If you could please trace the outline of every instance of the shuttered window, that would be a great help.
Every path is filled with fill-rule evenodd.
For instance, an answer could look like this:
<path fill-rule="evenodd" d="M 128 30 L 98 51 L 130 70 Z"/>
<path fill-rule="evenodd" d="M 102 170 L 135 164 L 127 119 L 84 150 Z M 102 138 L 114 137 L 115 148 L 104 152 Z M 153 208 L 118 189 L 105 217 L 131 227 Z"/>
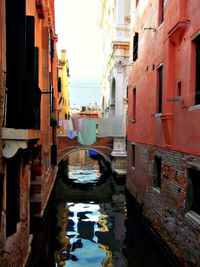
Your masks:
<path fill-rule="evenodd" d="M 164 4 L 166 0 L 159 0 L 159 10 L 158 19 L 158 23 L 159 25 L 163 23 L 162 22 L 164 21 Z"/>
<path fill-rule="evenodd" d="M 161 179 L 162 165 L 162 161 L 161 157 L 155 156 L 154 161 L 154 186 L 158 188 L 161 188 Z"/>
<path fill-rule="evenodd" d="M 35 33 L 34 35 L 35 29 L 35 20 L 33 16 L 26 16 L 26 72 L 29 76 L 33 78 L 34 76 L 34 59 L 35 49 L 34 45 L 35 41 Z"/>
<path fill-rule="evenodd" d="M 25 113 L 23 109 L 23 101 L 25 86 L 26 57 L 26 31 L 25 33 L 26 25 L 26 18 L 25 14 L 26 8 L 26 0 L 16 1 L 8 0 L 5 1 L 6 7 L 6 55 L 7 73 L 6 78 L 7 96 L 6 127 L 14 128 L 22 128 L 23 123 L 22 118 Z"/>
<path fill-rule="evenodd" d="M 132 121 L 135 121 L 136 119 L 136 88 L 134 88 L 132 92 Z"/>
<path fill-rule="evenodd" d="M 58 77 L 58 92 L 61 92 L 61 77 Z"/>
<path fill-rule="evenodd" d="M 138 32 L 135 32 L 135 34 L 133 38 L 133 61 L 136 61 L 138 57 L 138 42 L 139 36 Z"/>
<path fill-rule="evenodd" d="M 157 86 L 157 113 L 162 113 L 162 103 L 163 87 L 163 65 L 160 65 L 157 70 L 157 78 L 158 76 L 157 81 L 158 79 Z"/>
<path fill-rule="evenodd" d="M 38 85 L 38 80 L 39 66 L 39 62 L 38 64 L 39 60 L 38 58 L 39 56 L 39 49 L 40 48 L 36 47 L 34 49 L 34 80 L 37 85 Z"/>
<path fill-rule="evenodd" d="M 135 144 L 132 144 L 132 167 L 135 167 L 135 151 L 136 153 L 135 148 Z"/>

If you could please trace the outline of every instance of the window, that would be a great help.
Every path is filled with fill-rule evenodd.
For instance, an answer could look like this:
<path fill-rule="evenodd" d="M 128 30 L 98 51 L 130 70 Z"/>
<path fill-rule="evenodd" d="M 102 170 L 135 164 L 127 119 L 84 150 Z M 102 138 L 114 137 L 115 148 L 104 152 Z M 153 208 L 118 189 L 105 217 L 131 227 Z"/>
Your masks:
<path fill-rule="evenodd" d="M 61 77 L 58 77 L 58 92 L 61 92 Z"/>
<path fill-rule="evenodd" d="M 195 88 L 196 86 L 195 93 L 195 105 L 200 104 L 200 34 L 193 40 L 195 41 L 196 49 L 196 84 Z"/>
<path fill-rule="evenodd" d="M 54 112 L 54 96 L 53 98 L 54 93 L 54 91 L 53 93 L 54 89 L 52 85 L 50 83 L 50 112 Z"/>
<path fill-rule="evenodd" d="M 154 187 L 161 188 L 161 179 L 162 165 L 162 161 L 161 157 L 155 156 L 154 161 L 154 181 L 153 183 Z"/>
<path fill-rule="evenodd" d="M 157 113 L 162 113 L 162 101 L 163 85 L 163 65 L 160 65 L 157 70 L 157 74 L 158 78 L 157 84 L 158 88 L 157 89 Z"/>
<path fill-rule="evenodd" d="M 163 23 L 162 22 L 164 21 L 164 6 L 165 0 L 159 0 L 159 10 L 158 19 L 158 23 L 159 25 Z"/>
<path fill-rule="evenodd" d="M 136 119 L 136 88 L 134 88 L 132 92 L 132 121 L 135 121 Z"/>
<path fill-rule="evenodd" d="M 49 32 L 49 54 L 51 59 L 55 58 L 54 57 L 54 42 L 51 36 L 51 32 Z"/>
<path fill-rule="evenodd" d="M 135 144 L 132 144 L 132 167 L 135 167 Z"/>
<path fill-rule="evenodd" d="M 37 85 L 38 83 L 38 77 L 39 63 L 38 57 L 39 55 L 39 49 L 40 48 L 36 47 L 34 49 L 34 80 Z"/>
<path fill-rule="evenodd" d="M 4 179 L 3 174 L 0 174 L 0 224 L 1 226 L 2 214 L 2 210 L 3 206 L 2 208 L 3 202 L 3 187 Z"/>
<path fill-rule="evenodd" d="M 192 169 L 194 168 L 189 168 L 188 171 L 188 182 L 187 186 L 186 205 L 186 209 L 187 211 L 191 210 L 199 214 L 200 216 L 200 170 Z"/>
<path fill-rule="evenodd" d="M 180 97 L 182 93 L 182 84 L 180 80 L 177 85 L 177 96 Z"/>
<path fill-rule="evenodd" d="M 135 34 L 133 38 L 133 61 L 137 61 L 136 60 L 138 57 L 138 43 L 139 35 L 136 31 Z"/>
<path fill-rule="evenodd" d="M 67 77 L 70 77 L 69 68 L 68 66 L 67 69 Z"/>
<path fill-rule="evenodd" d="M 26 53 L 26 1 L 15 1 L 11 3 L 10 1 L 4 1 L 5 3 L 6 15 L 5 13 L 6 23 L 6 71 L 7 69 L 6 78 L 6 87 L 10 89 L 7 91 L 6 106 L 6 127 L 10 128 L 27 129 L 27 125 L 31 119 L 28 116 L 27 107 L 29 104 L 27 96 L 28 91 L 25 85 L 26 81 L 26 77 L 24 74 L 28 68 L 26 65 L 28 59 Z M 25 122 L 29 119 L 28 123 Z"/>
<path fill-rule="evenodd" d="M 34 76 L 34 63 L 35 49 L 34 45 L 35 41 L 35 20 L 34 16 L 26 16 L 26 72 L 30 75 L 33 80 Z"/>

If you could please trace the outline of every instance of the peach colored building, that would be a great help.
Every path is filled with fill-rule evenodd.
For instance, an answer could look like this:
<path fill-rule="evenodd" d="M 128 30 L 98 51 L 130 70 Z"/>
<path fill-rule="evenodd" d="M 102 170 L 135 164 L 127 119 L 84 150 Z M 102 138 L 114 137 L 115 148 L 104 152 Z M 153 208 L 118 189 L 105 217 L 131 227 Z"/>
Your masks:
<path fill-rule="evenodd" d="M 131 36 L 132 41 L 131 55 L 132 59 L 129 78 L 128 101 L 128 160 L 127 187 L 131 192 L 143 209 L 143 214 L 150 222 L 153 227 L 169 246 L 178 258 L 183 266 L 199 266 L 200 262 L 200 139 L 200 8 L 198 0 L 191 1 L 181 0 L 155 0 L 151 1 L 139 0 L 133 1 Z"/>
<path fill-rule="evenodd" d="M 54 28 L 54 0 L 32 0 L 28 1 L 24 0 L 18 1 L 4 0 L 0 2 L 0 66 L 1 70 L 0 77 L 0 84 L 1 106 L 0 113 L 1 129 L 0 129 L 2 145 L 0 147 L 0 171 L 0 203 L 1 207 L 0 220 L 0 266 L 10 266 L 14 267 L 24 266 L 29 256 L 32 238 L 34 232 L 33 223 L 37 220 L 42 220 L 55 179 L 57 170 L 56 151 L 56 132 L 54 128 L 50 126 L 50 112 L 54 113 L 57 108 L 57 65 L 56 43 L 57 39 Z"/>

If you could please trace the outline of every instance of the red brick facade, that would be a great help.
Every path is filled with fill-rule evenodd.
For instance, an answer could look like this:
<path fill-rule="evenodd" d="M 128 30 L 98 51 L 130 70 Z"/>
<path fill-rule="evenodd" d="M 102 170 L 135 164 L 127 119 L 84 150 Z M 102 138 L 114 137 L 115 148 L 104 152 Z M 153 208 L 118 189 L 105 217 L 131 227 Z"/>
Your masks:
<path fill-rule="evenodd" d="M 128 115 L 128 160 L 127 187 L 143 208 L 143 212 L 154 228 L 166 242 L 184 266 L 200 266 L 200 212 L 199 192 L 200 180 L 200 146 L 199 127 L 200 123 L 199 78 L 200 17 L 200 7 L 198 1 L 187 1 L 183 0 L 171 1 L 147 1 L 133 1 L 134 9 L 134 24 L 132 28 L 133 46 L 132 65 L 129 78 Z"/>
<path fill-rule="evenodd" d="M 172 151 L 173 150 L 164 149 L 154 146 L 137 143 L 135 153 L 135 166 L 134 168 L 130 157 L 127 165 L 132 167 L 129 168 L 127 183 L 127 187 L 136 199 L 139 204 L 143 206 L 143 215 L 148 218 L 152 225 L 172 249 L 185 266 L 198 266 L 197 263 L 200 262 L 199 247 L 199 238 L 200 236 L 198 223 L 194 220 L 190 219 L 185 210 L 185 206 L 187 186 L 187 172 L 189 168 L 200 164 L 200 159 L 198 157 Z M 155 171 L 154 166 L 154 155 L 159 155 L 162 159 L 162 184 L 160 189 L 154 186 Z M 128 148 L 129 156 L 132 152 L 132 145 L 130 143 Z"/>

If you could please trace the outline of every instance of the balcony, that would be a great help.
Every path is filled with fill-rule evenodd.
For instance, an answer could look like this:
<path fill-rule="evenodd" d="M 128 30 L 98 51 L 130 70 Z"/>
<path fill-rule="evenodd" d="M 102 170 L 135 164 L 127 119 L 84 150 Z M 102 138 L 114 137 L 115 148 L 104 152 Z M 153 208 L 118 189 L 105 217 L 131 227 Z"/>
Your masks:
<path fill-rule="evenodd" d="M 2 128 L 2 139 L 4 144 L 3 149 L 3 155 L 5 158 L 9 158 L 13 157 L 20 148 L 22 149 L 26 149 L 28 146 L 28 141 L 36 139 L 39 139 L 41 136 L 41 132 L 37 130 L 16 129 L 10 128 Z"/>

